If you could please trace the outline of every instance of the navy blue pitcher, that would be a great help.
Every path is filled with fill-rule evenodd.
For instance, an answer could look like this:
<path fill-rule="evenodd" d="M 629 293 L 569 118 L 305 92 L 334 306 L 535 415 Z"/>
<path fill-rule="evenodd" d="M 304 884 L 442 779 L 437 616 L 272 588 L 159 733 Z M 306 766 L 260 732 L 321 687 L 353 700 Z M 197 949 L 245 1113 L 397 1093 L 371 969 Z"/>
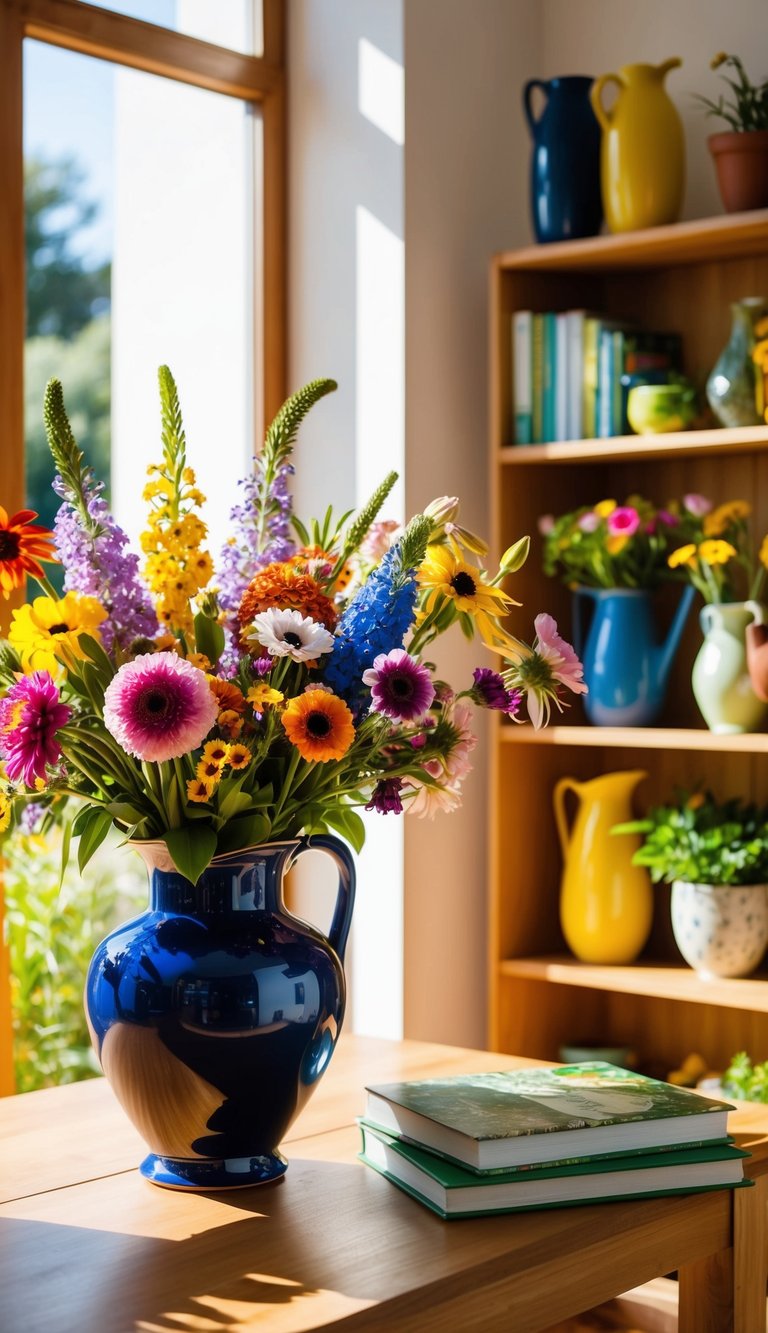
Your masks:
<path fill-rule="evenodd" d="M 93 1043 L 112 1089 L 151 1150 L 140 1171 L 154 1183 L 177 1189 L 218 1189 L 248 1186 L 280 1177 L 288 1165 L 277 1147 L 330 1061 L 342 1025 L 346 993 L 342 962 L 354 901 L 354 865 L 346 846 L 332 836 L 323 835 L 255 847 L 216 857 L 194 886 L 175 870 L 163 842 L 136 843 L 150 872 L 150 910 L 115 930 L 95 951 L 86 983 L 86 1011 Z M 328 937 L 288 912 L 283 901 L 283 876 L 303 851 L 321 849 L 333 858 L 339 875 L 338 897 Z"/>
<path fill-rule="evenodd" d="M 534 234 L 538 242 L 551 242 L 595 235 L 599 232 L 603 216 L 600 181 L 600 151 L 601 131 L 589 100 L 589 92 L 594 80 L 586 76 L 565 76 L 546 81 L 533 79 L 524 84 L 523 105 L 533 140 L 531 163 L 531 208 Z M 539 88 L 547 98 L 542 114 L 536 120 L 532 107 L 532 92 Z"/>

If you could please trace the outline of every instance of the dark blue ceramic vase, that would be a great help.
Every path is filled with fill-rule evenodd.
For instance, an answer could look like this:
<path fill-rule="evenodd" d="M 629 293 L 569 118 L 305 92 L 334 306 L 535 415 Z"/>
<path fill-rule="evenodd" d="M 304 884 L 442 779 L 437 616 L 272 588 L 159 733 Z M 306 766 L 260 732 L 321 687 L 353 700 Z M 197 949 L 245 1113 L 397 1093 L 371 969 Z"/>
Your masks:
<path fill-rule="evenodd" d="M 594 79 L 586 76 L 565 76 L 547 81 L 532 79 L 523 88 L 523 106 L 533 140 L 531 163 L 531 209 L 534 234 L 538 242 L 551 242 L 595 235 L 600 231 L 603 215 L 600 181 L 600 127 L 589 100 L 589 93 Z M 536 120 L 532 106 L 532 94 L 537 87 L 545 94 L 546 101 L 542 114 Z"/>
<path fill-rule="evenodd" d="M 163 842 L 134 844 L 147 864 L 150 878 L 150 909 L 110 934 L 96 949 L 88 974 L 84 999 L 93 1043 L 112 1089 L 151 1150 L 139 1169 L 152 1182 L 178 1189 L 222 1189 L 256 1184 L 280 1177 L 288 1167 L 277 1146 L 308 1099 L 330 1059 L 342 1025 L 346 994 L 342 962 L 352 915 L 355 877 L 352 857 L 342 842 L 326 835 L 260 846 L 215 858 L 195 887 L 175 870 Z M 338 896 L 328 937 L 288 912 L 283 901 L 283 877 L 300 855 L 317 848 L 333 857 L 339 876 Z"/>

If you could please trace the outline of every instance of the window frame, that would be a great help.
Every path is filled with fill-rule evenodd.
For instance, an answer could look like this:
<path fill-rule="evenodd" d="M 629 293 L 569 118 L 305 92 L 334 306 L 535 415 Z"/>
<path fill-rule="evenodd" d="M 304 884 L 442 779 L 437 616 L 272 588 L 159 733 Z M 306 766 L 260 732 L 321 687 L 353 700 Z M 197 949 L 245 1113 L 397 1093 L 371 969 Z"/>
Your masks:
<path fill-rule="evenodd" d="M 4 424 L 0 451 L 0 502 L 10 513 L 24 506 L 24 390 L 25 286 L 23 140 L 23 42 L 25 37 L 223 94 L 259 106 L 263 122 L 263 205 L 261 262 L 256 269 L 264 275 L 260 307 L 263 336 L 259 341 L 254 380 L 255 444 L 285 398 L 287 333 L 286 228 L 286 139 L 285 0 L 263 0 L 263 55 L 258 57 L 237 52 L 149 23 L 75 0 L 0 0 L 0 420 Z"/>

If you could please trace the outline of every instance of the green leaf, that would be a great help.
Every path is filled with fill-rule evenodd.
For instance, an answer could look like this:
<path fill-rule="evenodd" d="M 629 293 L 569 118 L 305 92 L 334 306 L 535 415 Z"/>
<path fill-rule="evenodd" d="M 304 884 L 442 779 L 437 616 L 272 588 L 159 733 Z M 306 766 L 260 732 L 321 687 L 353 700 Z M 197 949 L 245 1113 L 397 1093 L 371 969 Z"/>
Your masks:
<path fill-rule="evenodd" d="M 168 831 L 162 835 L 174 863 L 180 873 L 195 885 L 216 852 L 217 838 L 213 828 L 200 824 L 189 824 L 181 828 Z"/>
<path fill-rule="evenodd" d="M 257 812 L 253 812 L 247 816 L 233 819 L 228 822 L 219 833 L 217 850 L 222 853 L 239 850 L 246 847 L 256 846 L 266 841 L 269 835 L 271 826 L 269 818 L 264 814 Z"/>
<path fill-rule="evenodd" d="M 116 672 L 113 665 L 101 644 L 88 634 L 82 634 L 78 636 L 78 646 L 98 670 L 103 679 L 109 682 Z"/>
<path fill-rule="evenodd" d="M 58 886 L 59 891 L 61 891 L 67 866 L 68 865 L 72 834 L 72 823 L 68 821 L 63 824 L 63 830 L 61 854 L 60 871 Z"/>
<path fill-rule="evenodd" d="M 344 837 L 359 855 L 365 842 L 365 826 L 363 820 L 355 811 L 343 806 L 333 806 L 323 810 L 323 818 L 325 823 Z"/>
<path fill-rule="evenodd" d="M 78 850 L 78 864 L 81 874 L 97 849 L 104 840 L 112 825 L 112 819 L 108 811 L 102 808 L 91 807 L 89 811 L 90 818 L 80 834 Z"/>
<path fill-rule="evenodd" d="M 119 801 L 115 801 L 107 804 L 105 808 L 110 814 L 114 820 L 124 824 L 132 824 L 144 820 L 147 816 L 146 811 L 141 810 L 140 808 L 128 802 Z"/>
<path fill-rule="evenodd" d="M 242 791 L 232 791 L 219 802 L 218 813 L 223 820 L 228 820 L 248 810 L 253 806 L 250 795 Z"/>
<path fill-rule="evenodd" d="M 194 618 L 195 647 L 197 651 L 204 654 L 215 667 L 224 650 L 225 644 L 224 629 L 214 618 L 200 611 Z"/>

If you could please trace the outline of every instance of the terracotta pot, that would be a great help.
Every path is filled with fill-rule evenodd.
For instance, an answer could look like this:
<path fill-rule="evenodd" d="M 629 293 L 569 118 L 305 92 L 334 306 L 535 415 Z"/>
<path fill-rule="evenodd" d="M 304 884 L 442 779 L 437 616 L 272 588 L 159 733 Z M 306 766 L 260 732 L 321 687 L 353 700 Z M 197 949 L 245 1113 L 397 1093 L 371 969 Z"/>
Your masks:
<path fill-rule="evenodd" d="M 716 134 L 708 137 L 708 145 L 715 162 L 721 198 L 727 212 L 747 211 L 768 206 L 768 129 L 744 132 L 731 131 Z"/>

